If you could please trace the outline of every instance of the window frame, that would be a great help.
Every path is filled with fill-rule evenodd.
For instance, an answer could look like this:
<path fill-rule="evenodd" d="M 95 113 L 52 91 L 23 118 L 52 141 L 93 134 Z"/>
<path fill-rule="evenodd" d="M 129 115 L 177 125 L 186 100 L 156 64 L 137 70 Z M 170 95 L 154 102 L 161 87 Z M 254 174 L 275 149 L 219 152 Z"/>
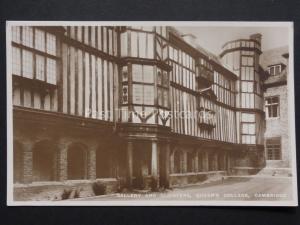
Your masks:
<path fill-rule="evenodd" d="M 279 95 L 276 95 L 272 96 L 268 96 L 264 98 L 265 110 L 266 115 L 266 119 L 279 119 L 280 117 L 280 97 Z M 277 115 L 276 117 L 272 116 L 270 118 L 269 113 L 269 109 L 274 109 L 271 107 L 276 106 L 277 106 Z M 278 102 L 276 103 L 268 103 L 267 105 L 267 99 L 274 99 L 272 98 L 277 98 L 278 100 Z M 272 111 L 273 113 L 273 110 Z"/>

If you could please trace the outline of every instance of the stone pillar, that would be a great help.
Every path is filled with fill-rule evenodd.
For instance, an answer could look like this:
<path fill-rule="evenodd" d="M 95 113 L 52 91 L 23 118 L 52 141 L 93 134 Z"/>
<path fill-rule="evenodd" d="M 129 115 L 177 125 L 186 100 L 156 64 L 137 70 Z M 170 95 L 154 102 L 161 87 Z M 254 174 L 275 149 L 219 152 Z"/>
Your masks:
<path fill-rule="evenodd" d="M 68 145 L 65 143 L 60 143 L 58 147 L 59 148 L 58 153 L 58 180 L 60 181 L 64 181 L 68 179 L 68 174 L 67 170 L 68 164 L 67 166 L 68 160 L 67 162 Z"/>
<path fill-rule="evenodd" d="M 158 175 L 158 150 L 157 143 L 156 141 L 152 141 L 152 145 L 151 162 L 151 175 L 155 177 L 159 176 Z"/>
<path fill-rule="evenodd" d="M 230 154 L 227 154 L 227 170 L 230 174 L 231 172 L 231 163 Z"/>
<path fill-rule="evenodd" d="M 203 161 L 202 165 L 203 163 L 203 172 L 205 172 L 209 171 L 209 162 L 208 153 L 207 152 L 203 152 L 202 157 L 203 155 L 202 159 Z"/>
<path fill-rule="evenodd" d="M 174 168 L 174 155 L 175 151 L 172 151 L 172 153 L 170 153 L 170 158 L 169 156 L 170 164 L 170 172 L 171 174 L 175 173 Z"/>
<path fill-rule="evenodd" d="M 133 142 L 130 140 L 128 140 L 127 145 L 127 185 L 130 189 L 132 187 L 133 171 Z"/>
<path fill-rule="evenodd" d="M 165 188 L 169 188 L 170 186 L 170 176 L 169 178 L 170 172 L 170 151 L 171 151 L 170 147 L 170 143 L 168 143 L 166 144 L 165 155 Z"/>
<path fill-rule="evenodd" d="M 26 183 L 31 183 L 33 180 L 33 143 L 30 141 L 26 141 L 23 146 L 23 182 Z"/>
<path fill-rule="evenodd" d="M 96 179 L 96 148 L 97 150 L 96 146 L 93 146 L 89 148 L 88 153 L 88 179 L 92 180 Z"/>
<path fill-rule="evenodd" d="M 199 160 L 198 151 L 195 151 L 194 156 L 194 172 L 199 172 L 199 165 L 198 164 Z"/>
<path fill-rule="evenodd" d="M 223 169 L 222 167 L 223 171 L 227 171 L 227 155 L 226 151 L 223 155 Z"/>
<path fill-rule="evenodd" d="M 183 164 L 182 168 L 182 172 L 184 173 L 187 173 L 187 152 L 185 151 L 183 151 L 183 156 L 182 163 L 183 161 L 182 166 Z"/>

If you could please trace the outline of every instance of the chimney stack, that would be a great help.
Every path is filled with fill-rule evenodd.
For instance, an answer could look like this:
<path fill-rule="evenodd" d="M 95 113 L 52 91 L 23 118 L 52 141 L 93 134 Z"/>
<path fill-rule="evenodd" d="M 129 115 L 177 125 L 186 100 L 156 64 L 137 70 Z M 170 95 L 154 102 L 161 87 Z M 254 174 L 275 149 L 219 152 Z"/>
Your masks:
<path fill-rule="evenodd" d="M 255 40 L 259 42 L 261 44 L 262 35 L 259 33 L 254 34 L 250 35 L 250 39 Z"/>

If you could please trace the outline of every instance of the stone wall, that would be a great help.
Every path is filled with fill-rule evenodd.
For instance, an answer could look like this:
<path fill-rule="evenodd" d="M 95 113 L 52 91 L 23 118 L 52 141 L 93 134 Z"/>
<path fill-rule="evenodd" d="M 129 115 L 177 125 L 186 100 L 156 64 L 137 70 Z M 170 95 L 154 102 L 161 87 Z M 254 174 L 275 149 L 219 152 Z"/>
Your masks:
<path fill-rule="evenodd" d="M 56 200 L 62 200 L 62 196 L 65 190 L 70 192 L 70 199 L 75 198 L 74 194 L 76 190 L 79 195 L 76 197 L 82 198 L 95 196 L 92 185 L 96 182 L 101 183 L 105 185 L 106 189 L 106 194 L 116 193 L 119 188 L 119 183 L 116 179 L 111 178 L 107 179 L 98 179 L 94 181 L 88 180 L 73 181 L 57 182 L 43 182 L 28 184 L 16 184 L 14 187 L 14 201 L 32 201 L 51 200 L 55 201 Z"/>
<path fill-rule="evenodd" d="M 266 119 L 266 127 L 265 138 L 281 137 L 281 142 L 282 160 L 279 166 L 277 161 L 275 164 L 271 161 L 267 161 L 267 166 L 286 167 L 290 167 L 291 157 L 291 150 L 289 140 L 289 130 L 288 126 L 289 121 L 288 116 L 288 98 L 287 85 L 283 85 L 281 86 L 271 87 L 267 89 L 264 95 L 265 97 L 274 96 L 279 96 L 280 107 L 279 110 L 279 118 L 272 118 Z"/>

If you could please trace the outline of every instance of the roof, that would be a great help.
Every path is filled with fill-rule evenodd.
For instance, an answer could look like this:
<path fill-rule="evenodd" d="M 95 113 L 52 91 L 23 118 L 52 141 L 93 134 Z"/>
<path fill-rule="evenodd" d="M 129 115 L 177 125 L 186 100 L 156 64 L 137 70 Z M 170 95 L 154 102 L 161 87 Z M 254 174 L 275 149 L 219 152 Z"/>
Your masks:
<path fill-rule="evenodd" d="M 183 37 L 183 34 L 174 27 L 169 27 L 169 31 L 173 34 L 178 38 L 184 42 L 188 45 L 189 45 L 198 52 L 205 56 L 210 60 L 220 67 L 225 71 L 227 71 L 227 74 L 230 74 L 232 78 L 237 79 L 237 74 L 233 71 L 226 65 L 221 61 L 220 57 L 212 53 L 205 49 L 195 42 L 194 43 L 189 41 Z"/>
<path fill-rule="evenodd" d="M 268 66 L 278 64 L 282 64 L 286 65 L 286 60 L 283 56 L 283 55 L 288 53 L 288 46 L 282 46 L 282 47 L 271 49 L 263 52 L 260 57 L 260 64 L 265 71 L 268 67 Z"/>
<path fill-rule="evenodd" d="M 263 69 L 266 70 L 269 66 L 273 65 L 280 64 L 286 65 L 286 59 L 284 55 L 288 54 L 288 46 L 282 46 L 282 47 L 271 49 L 263 52 L 260 58 L 260 63 Z M 286 84 L 287 80 L 287 70 L 288 69 L 284 68 L 279 75 L 273 76 L 269 76 L 264 82 L 264 83 L 266 87 L 270 86 Z"/>
<path fill-rule="evenodd" d="M 283 85 L 287 83 L 287 70 L 285 69 L 278 75 L 274 76 L 270 76 L 265 80 L 264 85 L 266 87 L 272 86 Z"/>

